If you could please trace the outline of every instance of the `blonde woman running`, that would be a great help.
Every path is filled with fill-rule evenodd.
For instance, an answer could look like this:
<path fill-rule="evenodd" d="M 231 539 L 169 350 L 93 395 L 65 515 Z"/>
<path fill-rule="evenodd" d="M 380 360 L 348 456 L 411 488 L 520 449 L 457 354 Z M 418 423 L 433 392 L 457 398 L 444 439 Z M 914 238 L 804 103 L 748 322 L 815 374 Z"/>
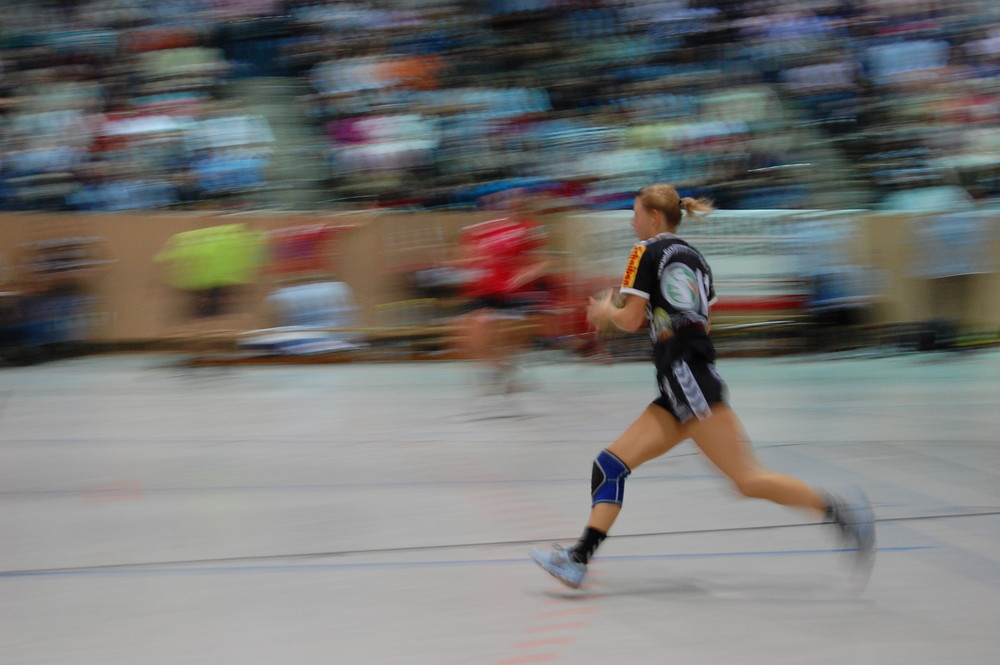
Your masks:
<path fill-rule="evenodd" d="M 640 190 L 635 199 L 632 227 L 639 240 L 630 254 L 620 291 L 625 305 L 616 307 L 611 294 L 589 301 L 588 320 L 599 329 L 611 324 L 625 331 L 635 331 L 648 323 L 660 394 L 625 432 L 594 460 L 592 480 L 592 509 L 583 535 L 569 550 L 556 545 L 549 551 L 534 548 L 530 555 L 544 569 L 569 587 L 578 588 L 586 574 L 587 564 L 611 528 L 621 510 L 625 482 L 628 475 L 643 463 L 663 455 L 685 439 L 692 439 L 704 455 L 745 497 L 766 499 L 779 504 L 805 509 L 836 525 L 866 571 L 873 564 L 875 537 L 870 504 L 862 494 L 851 504 L 791 476 L 770 471 L 758 460 L 735 412 L 726 404 L 726 387 L 715 367 L 715 350 L 709 335 L 709 310 L 715 299 L 711 269 L 701 254 L 676 234 L 683 217 L 711 213 L 712 205 L 703 199 L 680 198 L 673 186 L 655 183 Z"/>

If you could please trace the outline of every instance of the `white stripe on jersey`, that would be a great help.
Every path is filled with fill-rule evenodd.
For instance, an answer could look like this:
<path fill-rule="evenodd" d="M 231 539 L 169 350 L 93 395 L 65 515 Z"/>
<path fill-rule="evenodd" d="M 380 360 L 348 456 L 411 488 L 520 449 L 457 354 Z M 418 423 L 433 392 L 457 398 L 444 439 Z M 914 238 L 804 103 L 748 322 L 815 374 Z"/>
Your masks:
<path fill-rule="evenodd" d="M 630 294 L 635 295 L 647 300 L 650 300 L 651 298 L 650 294 L 633 288 L 627 287 L 623 287 L 619 289 L 620 293 L 625 294 Z"/>

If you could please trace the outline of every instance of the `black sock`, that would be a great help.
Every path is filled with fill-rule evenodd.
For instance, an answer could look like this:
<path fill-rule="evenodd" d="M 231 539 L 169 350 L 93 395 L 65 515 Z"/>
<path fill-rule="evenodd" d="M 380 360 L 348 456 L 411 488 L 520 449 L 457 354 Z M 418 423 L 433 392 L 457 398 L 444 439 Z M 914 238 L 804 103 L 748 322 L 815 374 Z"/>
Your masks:
<path fill-rule="evenodd" d="M 579 563 L 587 564 L 600 544 L 606 539 L 607 533 L 588 526 L 579 540 L 569 551 Z"/>

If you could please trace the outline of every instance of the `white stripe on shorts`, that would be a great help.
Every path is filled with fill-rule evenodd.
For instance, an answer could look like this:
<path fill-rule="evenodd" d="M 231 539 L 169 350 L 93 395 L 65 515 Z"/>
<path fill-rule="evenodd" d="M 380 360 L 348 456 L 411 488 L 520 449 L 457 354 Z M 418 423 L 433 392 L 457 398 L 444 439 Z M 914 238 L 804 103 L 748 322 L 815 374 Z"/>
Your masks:
<path fill-rule="evenodd" d="M 711 410 L 703 393 L 686 361 L 680 360 L 673 364 L 672 369 L 675 377 L 683 393 L 686 400 L 691 407 L 695 414 L 700 420 L 711 414 Z"/>
<path fill-rule="evenodd" d="M 692 414 L 688 405 L 678 400 L 672 388 L 668 377 L 665 374 L 660 381 L 661 392 L 667 396 L 674 414 L 682 422 L 690 418 Z"/>

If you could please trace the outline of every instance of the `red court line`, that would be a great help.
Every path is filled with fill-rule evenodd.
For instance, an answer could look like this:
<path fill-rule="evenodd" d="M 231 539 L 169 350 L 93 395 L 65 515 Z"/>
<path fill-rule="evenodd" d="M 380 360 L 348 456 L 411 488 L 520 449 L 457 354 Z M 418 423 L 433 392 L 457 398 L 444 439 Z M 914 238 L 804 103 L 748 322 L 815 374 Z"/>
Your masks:
<path fill-rule="evenodd" d="M 551 653 L 542 653 L 540 654 L 534 654 L 517 657 L 509 658 L 496 662 L 495 665 L 520 665 L 532 663 L 547 662 L 557 659 L 559 654 Z"/>
<path fill-rule="evenodd" d="M 498 515 L 518 513 L 526 512 L 536 510 L 536 506 L 528 505 L 524 505 L 520 506 L 512 507 L 499 510 L 495 510 L 491 512 Z"/>
<path fill-rule="evenodd" d="M 581 602 L 594 599 L 597 596 L 590 596 L 575 594 L 571 589 L 566 589 L 566 594 L 556 598 L 551 598 L 543 601 L 542 605 L 556 605 L 565 607 L 567 602 Z"/>
<path fill-rule="evenodd" d="M 582 628 L 588 625 L 589 621 L 573 621 L 569 622 L 565 622 L 543 625 L 534 627 L 527 630 L 528 633 L 551 632 L 549 631 L 569 630 Z"/>
<path fill-rule="evenodd" d="M 593 606 L 589 606 L 587 607 L 581 607 L 550 611 L 537 615 L 538 618 L 552 618 L 576 615 L 592 614 L 597 612 L 597 608 Z"/>
<path fill-rule="evenodd" d="M 477 500 L 484 501 L 494 502 L 499 508 L 506 507 L 514 508 L 520 505 L 541 506 L 547 505 L 541 503 L 535 499 L 529 498 L 524 498 L 509 496 L 499 497 L 495 495 L 487 495 L 483 496 L 471 493 L 467 494 Z"/>
<path fill-rule="evenodd" d="M 579 522 L 571 522 L 567 520 L 563 520 L 561 521 L 555 521 L 538 523 L 534 523 L 530 525 L 525 525 L 524 531 L 536 531 L 544 529 L 565 528 L 579 529 Z"/>
<path fill-rule="evenodd" d="M 565 589 L 563 593 L 545 602 L 548 605 L 565 605 L 568 603 L 581 603 L 598 599 L 600 595 L 587 593 L 586 590 L 596 588 L 602 586 L 601 584 L 591 584 L 585 583 L 577 590 Z"/>
<path fill-rule="evenodd" d="M 538 506 L 545 505 L 537 499 L 533 499 L 525 496 L 519 497 L 505 495 L 504 497 L 500 499 L 500 502 L 504 504 L 519 503 L 529 503 Z M 485 497 L 491 500 L 501 495 L 491 494 Z"/>
<path fill-rule="evenodd" d="M 81 498 L 83 502 L 89 504 L 106 503 L 141 499 L 143 495 L 142 485 L 137 481 L 126 481 L 122 482 L 115 482 L 85 487 L 81 490 Z"/>
<path fill-rule="evenodd" d="M 513 517 L 501 519 L 498 522 L 505 523 L 510 523 L 523 522 L 527 519 L 531 520 L 548 519 L 556 519 L 564 516 L 562 516 L 556 513 L 536 513 L 529 518 L 519 517 Z"/>
<path fill-rule="evenodd" d="M 571 643 L 576 638 L 567 636 L 563 636 L 559 637 L 554 637 L 539 639 L 525 641 L 514 645 L 514 648 L 521 649 L 527 649 L 545 646 L 551 646 L 567 644 Z"/>

